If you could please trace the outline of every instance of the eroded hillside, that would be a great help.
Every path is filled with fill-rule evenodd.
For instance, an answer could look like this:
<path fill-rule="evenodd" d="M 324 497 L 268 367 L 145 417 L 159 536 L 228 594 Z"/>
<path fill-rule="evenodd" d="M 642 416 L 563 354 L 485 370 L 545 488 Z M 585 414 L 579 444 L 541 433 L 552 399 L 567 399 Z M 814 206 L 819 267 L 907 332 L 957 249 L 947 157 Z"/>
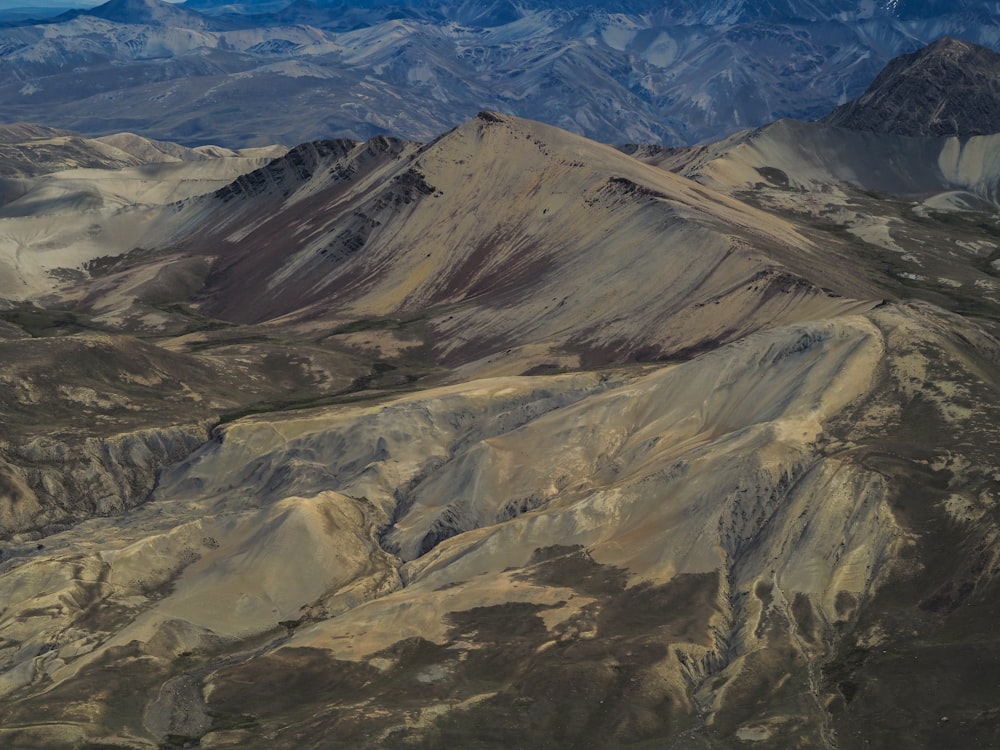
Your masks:
<path fill-rule="evenodd" d="M 647 162 L 538 123 L 486 112 L 427 145 L 387 139 L 307 143 L 263 164 L 246 155 L 211 153 L 147 169 L 179 178 L 144 199 L 124 200 L 139 166 L 22 177 L 34 190 L 75 183 L 102 199 L 82 213 L 71 201 L 49 203 L 71 243 L 24 230 L 32 216 L 0 215 L 8 288 L 2 319 L 4 443 L 0 444 L 0 743 L 16 748 L 125 747 L 857 747 L 987 746 L 997 741 L 995 646 L 1000 345 L 995 338 L 995 176 L 990 169 L 995 140 L 899 139 L 789 122 L 688 152 L 642 151 Z M 923 269 L 923 281 L 899 275 L 905 262 Z M 172 153 L 121 137 L 137 153 Z"/>

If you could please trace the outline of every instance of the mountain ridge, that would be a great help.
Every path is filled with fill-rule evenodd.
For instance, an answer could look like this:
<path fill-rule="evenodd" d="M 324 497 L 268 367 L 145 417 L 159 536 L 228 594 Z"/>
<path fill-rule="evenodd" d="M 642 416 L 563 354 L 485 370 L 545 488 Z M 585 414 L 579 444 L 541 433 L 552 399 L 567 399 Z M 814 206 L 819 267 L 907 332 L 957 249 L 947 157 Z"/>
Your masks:
<path fill-rule="evenodd" d="M 216 27 L 214 23 L 201 14 L 186 7 L 184 3 L 172 3 L 161 0 L 108 0 L 101 4 L 87 8 L 72 10 L 47 20 L 47 23 L 55 25 L 81 17 L 92 17 L 116 23 L 135 25 L 145 24 L 157 27 L 174 26 L 178 28 L 206 29 Z"/>
<path fill-rule="evenodd" d="M 0 568 L 0 746 L 38 750 L 117 746 L 130 750 L 469 747 L 782 749 L 989 747 L 997 744 L 1000 593 L 1000 135 L 927 138 L 854 131 L 822 123 L 782 120 L 692 148 L 613 148 L 548 124 L 486 109 L 426 143 L 391 137 L 321 139 L 274 151 L 191 150 L 125 133 L 97 142 L 27 125 L 7 128 L 14 154 L 44 144 L 47 166 L 0 184 Z M 77 149 L 119 154 L 123 165 L 76 169 Z M 388 61 L 394 47 L 356 52 Z M 357 39 L 375 46 L 379 33 L 358 28 Z"/>
<path fill-rule="evenodd" d="M 981 46 L 948 37 L 943 37 L 918 51 L 892 60 L 861 97 L 839 107 L 821 120 L 825 123 L 851 129 L 911 136 L 950 136 L 967 137 L 1000 132 L 1000 54 Z"/>
<path fill-rule="evenodd" d="M 1000 15 L 977 22 L 964 10 L 903 20 L 872 5 L 870 14 L 837 12 L 828 4 L 760 5 L 752 15 L 742 3 L 693 4 L 652 12 L 653 4 L 636 4 L 630 13 L 585 10 L 556 3 L 489 8 L 474 4 L 387 6 L 337 8 L 322 4 L 238 13 L 219 8 L 211 14 L 166 4 L 137 6 L 152 23 L 121 23 L 97 17 L 124 18 L 120 1 L 86 12 L 0 30 L 0 98 L 11 118 L 43 122 L 94 135 L 131 131 L 192 146 L 208 141 L 231 147 L 342 137 L 363 140 L 380 133 L 426 142 L 484 107 L 539 120 L 606 142 L 640 142 L 682 145 L 711 140 L 782 117 L 814 120 L 865 89 L 888 58 L 950 33 L 993 47 L 1000 46 Z M 282 110 L 262 112 L 257 104 L 275 90 L 282 91 Z M 254 122 L 252 137 L 234 123 Z M 120 104 L 112 110 L 99 105 L 110 96 Z"/>

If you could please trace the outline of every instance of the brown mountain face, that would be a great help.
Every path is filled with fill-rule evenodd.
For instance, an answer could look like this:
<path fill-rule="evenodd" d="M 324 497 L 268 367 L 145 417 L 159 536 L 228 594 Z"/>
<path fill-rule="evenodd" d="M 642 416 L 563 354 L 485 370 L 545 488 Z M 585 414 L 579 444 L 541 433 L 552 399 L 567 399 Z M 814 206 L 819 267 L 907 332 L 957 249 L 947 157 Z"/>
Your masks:
<path fill-rule="evenodd" d="M 1000 136 L 914 138 L 787 121 L 684 152 L 636 148 L 634 156 L 539 123 L 486 111 L 427 145 L 386 138 L 309 142 L 280 155 L 181 151 L 126 135 L 100 141 L 146 164 L 22 175 L 0 215 L 0 747 L 31 749 L 553 748 L 860 749 L 997 746 L 1000 589 L 1000 222 Z M 19 131 L 18 144 L 47 134 Z"/>
<path fill-rule="evenodd" d="M 723 195 L 556 128 L 486 112 L 426 147 L 378 139 L 348 148 L 319 144 L 299 149 L 239 182 L 240 190 L 221 191 L 210 204 L 191 205 L 191 212 L 212 211 L 183 247 L 187 253 L 211 253 L 219 258 L 198 301 L 205 313 L 254 324 L 280 316 L 339 321 L 421 319 L 437 356 L 457 364 L 507 348 L 534 345 L 575 353 L 592 364 L 672 357 L 797 317 L 798 309 L 839 310 L 854 304 L 822 290 L 820 286 L 773 259 L 781 249 L 810 247 L 791 225 Z"/>
<path fill-rule="evenodd" d="M 981 46 L 956 39 L 945 37 L 911 54 L 899 56 L 890 62 L 861 97 L 838 107 L 821 121 L 828 124 L 855 130 L 910 136 L 954 136 L 965 137 L 1000 132 L 1000 54 Z"/>

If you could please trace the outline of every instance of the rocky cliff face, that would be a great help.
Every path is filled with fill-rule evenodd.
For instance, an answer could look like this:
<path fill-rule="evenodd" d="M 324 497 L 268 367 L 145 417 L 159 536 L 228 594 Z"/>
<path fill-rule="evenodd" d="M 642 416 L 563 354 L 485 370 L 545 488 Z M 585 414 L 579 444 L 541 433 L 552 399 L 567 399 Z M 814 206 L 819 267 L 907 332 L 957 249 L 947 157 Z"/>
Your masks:
<path fill-rule="evenodd" d="M 52 532 L 54 528 L 69 526 L 92 517 L 119 515 L 143 501 L 154 487 L 159 471 L 185 457 L 208 439 L 209 424 L 194 424 L 150 429 L 103 438 L 92 437 L 68 442 L 39 438 L 20 444 L 0 443 L 0 539 L 11 540 L 14 547 Z"/>
<path fill-rule="evenodd" d="M 825 123 L 854 130 L 910 136 L 955 136 L 963 138 L 1000 132 L 1000 54 L 981 46 L 951 38 L 943 38 L 914 53 L 893 59 L 861 97 L 836 109 L 823 119 Z"/>

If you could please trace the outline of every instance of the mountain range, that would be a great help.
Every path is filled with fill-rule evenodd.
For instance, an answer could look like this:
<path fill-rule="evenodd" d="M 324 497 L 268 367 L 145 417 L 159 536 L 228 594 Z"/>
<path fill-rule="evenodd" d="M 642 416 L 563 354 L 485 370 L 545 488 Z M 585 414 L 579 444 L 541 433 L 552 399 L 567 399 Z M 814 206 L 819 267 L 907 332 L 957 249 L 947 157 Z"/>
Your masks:
<path fill-rule="evenodd" d="M 473 3 L 413 2 L 400 3 L 264 2 L 225 3 L 203 0 L 174 4 L 153 0 L 112 0 L 102 5 L 32 22 L 17 20 L 0 29 L 0 100 L 8 120 L 40 122 L 97 137 L 125 130 L 193 146 L 210 142 L 234 148 L 335 137 L 363 139 L 382 134 L 427 141 L 485 108 L 542 121 L 603 142 L 684 145 L 716 139 L 784 117 L 813 119 L 861 94 L 888 59 L 948 35 L 992 48 L 1000 46 L 997 3 L 984 0 L 946 3 L 864 2 L 846 10 L 840 2 L 794 1 L 752 3 L 735 0 L 662 4 L 645 1 L 579 4 L 550 1 Z M 267 106 L 279 91 L 281 106 Z"/>
<path fill-rule="evenodd" d="M 887 67 L 839 124 L 784 119 L 698 146 L 609 146 L 545 123 L 486 109 L 426 142 L 382 135 L 240 150 L 175 144 L 128 132 L 94 138 L 39 124 L 0 128 L 0 747 L 25 748 L 551 747 L 556 748 L 866 748 L 993 747 L 1000 739 L 996 701 L 1000 494 L 1000 131 L 971 135 L 957 102 L 919 96 L 902 116 L 895 92 L 922 81 L 942 93 L 975 57 L 979 97 L 988 98 L 996 58 L 948 38 Z M 932 132 L 944 121 L 960 135 Z"/>

